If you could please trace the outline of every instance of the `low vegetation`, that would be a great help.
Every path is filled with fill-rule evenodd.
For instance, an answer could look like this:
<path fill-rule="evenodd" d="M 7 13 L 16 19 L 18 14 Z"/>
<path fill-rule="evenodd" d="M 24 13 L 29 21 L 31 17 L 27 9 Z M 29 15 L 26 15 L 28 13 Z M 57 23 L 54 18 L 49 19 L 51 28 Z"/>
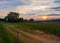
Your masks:
<path fill-rule="evenodd" d="M 53 21 L 49 22 L 24 22 L 18 23 L 19 28 L 21 25 L 24 29 L 25 28 L 27 27 L 28 29 L 35 30 L 40 30 L 45 32 L 46 33 L 55 35 L 59 37 L 60 37 L 60 21 Z M 27 30 L 27 29 L 26 28 L 26 30 Z"/>
<path fill-rule="evenodd" d="M 30 32 L 28 30 L 29 29 L 33 31 L 34 30 L 38 30 L 46 32 L 44 33 L 52 34 L 58 37 L 60 37 L 60 21 L 52 21 L 50 22 L 22 22 L 16 23 L 4 22 L 0 22 L 0 36 L 2 41 L 0 42 L 5 43 L 15 43 L 16 40 L 17 42 L 16 38 L 17 37 L 15 37 L 8 31 L 6 30 L 8 29 L 6 25 L 7 24 L 11 25 L 9 24 L 13 25 L 18 28 L 23 30 L 27 32 Z M 31 31 L 30 34 L 31 33 L 32 33 Z M 19 42 L 20 42 L 20 41 L 19 40 Z"/>
<path fill-rule="evenodd" d="M 37 22 L 32 19 L 28 20 L 30 21 L 24 20 L 22 19 L 24 18 L 18 18 L 19 16 L 19 14 L 14 12 L 10 12 L 8 15 L 8 17 L 7 15 L 4 19 L 0 19 L 1 20 L 0 23 L 0 43 L 23 43 L 19 40 L 17 40 L 16 36 L 14 36 L 11 32 L 11 30 L 9 33 L 8 29 L 10 29 L 6 26 L 9 26 L 7 24 L 15 26 L 17 28 L 27 32 L 33 33 L 34 30 L 39 30 L 44 32 L 45 33 L 54 35 L 58 37 L 60 37 L 60 20 L 46 21 Z M 13 14 L 14 14 L 14 15 L 13 16 Z M 18 14 L 18 15 L 17 16 L 17 14 Z M 19 22 L 18 23 L 18 21 L 19 21 Z M 31 30 L 31 31 L 30 32 L 30 30 Z M 15 31 L 15 33 L 16 33 L 16 32 Z"/>

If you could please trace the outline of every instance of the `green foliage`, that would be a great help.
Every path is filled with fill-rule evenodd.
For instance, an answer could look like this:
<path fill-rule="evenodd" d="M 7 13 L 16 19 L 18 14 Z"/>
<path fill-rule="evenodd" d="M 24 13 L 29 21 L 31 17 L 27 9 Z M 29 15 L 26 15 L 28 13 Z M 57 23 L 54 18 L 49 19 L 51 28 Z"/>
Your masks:
<path fill-rule="evenodd" d="M 19 13 L 14 12 L 10 12 L 8 15 L 8 17 L 17 18 L 19 17 Z"/>
<path fill-rule="evenodd" d="M 1 37 L 0 35 L 2 42 L 3 43 L 9 43 L 10 39 L 8 37 L 7 31 L 5 31 L 5 29 L 2 23 L 0 23 L 0 31 Z"/>
<path fill-rule="evenodd" d="M 19 17 L 19 13 L 14 12 L 10 12 L 5 18 L 5 20 L 10 21 L 16 21 Z"/>
<path fill-rule="evenodd" d="M 2 41 L 0 43 L 18 43 L 16 42 L 21 43 L 23 43 L 21 41 L 16 39 L 17 38 L 13 36 L 15 35 L 11 35 L 13 34 L 7 30 L 8 28 L 7 27 L 8 25 L 6 24 L 12 25 L 17 28 L 25 31 L 28 32 L 32 33 L 34 29 L 35 30 L 41 30 L 45 32 L 46 33 L 55 35 L 59 37 L 60 37 L 60 21 L 52 21 L 50 22 L 22 22 L 18 23 L 20 22 L 16 23 L 12 23 L 4 22 L 0 22 L 0 36 Z M 7 25 L 7 26 L 6 27 L 6 25 Z M 30 32 L 30 30 L 31 30 L 31 31 Z M 15 32 L 15 31 L 14 30 L 14 32 Z"/>
<path fill-rule="evenodd" d="M 0 39 L 1 37 L 0 43 L 18 43 L 16 42 L 21 43 L 20 41 L 16 39 L 17 38 L 13 36 L 12 33 L 7 30 L 8 29 L 7 26 L 5 28 L 5 24 L 7 23 L 1 22 L 0 23 Z"/>

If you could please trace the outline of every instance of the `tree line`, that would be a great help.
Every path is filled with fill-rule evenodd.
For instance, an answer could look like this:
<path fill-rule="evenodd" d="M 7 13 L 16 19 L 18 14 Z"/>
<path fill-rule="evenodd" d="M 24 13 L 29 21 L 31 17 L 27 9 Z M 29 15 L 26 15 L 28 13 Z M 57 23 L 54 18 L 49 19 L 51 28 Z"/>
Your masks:
<path fill-rule="evenodd" d="M 27 19 L 24 20 L 24 18 L 19 18 L 20 14 L 19 16 L 19 13 L 13 12 L 9 12 L 9 14 L 6 14 L 8 15 L 3 18 L 5 19 L 0 18 L 0 21 L 12 22 L 19 22 L 23 21 L 28 21 Z M 35 21 L 34 20 L 34 19 L 30 19 L 29 21 Z"/>

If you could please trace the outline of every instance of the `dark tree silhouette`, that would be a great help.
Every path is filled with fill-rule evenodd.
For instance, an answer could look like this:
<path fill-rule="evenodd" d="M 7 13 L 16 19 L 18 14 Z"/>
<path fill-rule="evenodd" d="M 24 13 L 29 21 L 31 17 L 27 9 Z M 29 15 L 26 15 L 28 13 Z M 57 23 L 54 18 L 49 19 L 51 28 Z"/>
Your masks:
<path fill-rule="evenodd" d="M 23 21 L 23 18 L 18 18 L 17 21 L 19 22 Z"/>
<path fill-rule="evenodd" d="M 8 17 L 7 15 L 4 19 L 4 21 L 8 21 Z"/>
<path fill-rule="evenodd" d="M 29 21 L 34 21 L 34 19 L 30 19 Z"/>
<path fill-rule="evenodd" d="M 4 21 L 4 19 L 2 18 L 0 18 L 0 21 Z"/>
<path fill-rule="evenodd" d="M 26 18 L 24 21 L 28 21 Z"/>
<path fill-rule="evenodd" d="M 10 12 L 5 18 L 5 20 L 10 21 L 10 22 L 13 21 L 17 21 L 17 20 L 19 17 L 19 13 L 14 12 Z"/>

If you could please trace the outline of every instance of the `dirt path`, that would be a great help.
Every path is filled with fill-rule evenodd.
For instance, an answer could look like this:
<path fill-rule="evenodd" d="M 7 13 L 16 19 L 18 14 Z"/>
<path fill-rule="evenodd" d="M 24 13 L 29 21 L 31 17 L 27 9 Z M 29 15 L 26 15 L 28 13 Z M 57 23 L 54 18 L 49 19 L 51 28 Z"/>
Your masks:
<path fill-rule="evenodd" d="M 19 33 L 19 40 L 23 41 L 25 43 L 60 43 L 60 39 L 57 37 L 45 34 L 44 33 L 40 34 L 41 32 L 39 30 L 35 31 L 35 34 L 32 34 L 19 29 L 12 25 L 8 25 L 6 26 L 10 29 L 7 30 L 11 30 L 10 31 L 15 37 L 16 35 L 16 31 L 20 32 Z"/>

